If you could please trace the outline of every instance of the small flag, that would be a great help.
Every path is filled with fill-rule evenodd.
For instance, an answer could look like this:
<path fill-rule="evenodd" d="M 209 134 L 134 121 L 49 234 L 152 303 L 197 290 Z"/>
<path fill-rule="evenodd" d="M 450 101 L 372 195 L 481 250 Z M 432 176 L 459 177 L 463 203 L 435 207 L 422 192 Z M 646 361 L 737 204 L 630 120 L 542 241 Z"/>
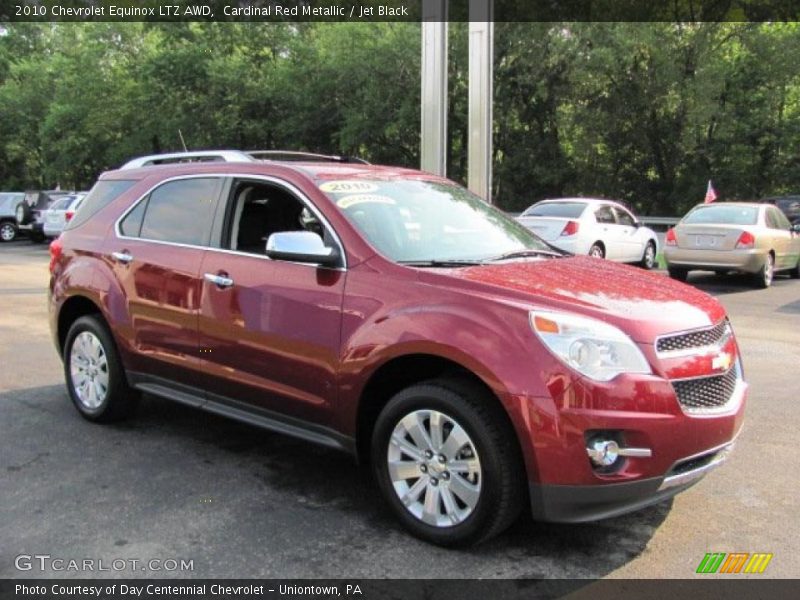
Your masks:
<path fill-rule="evenodd" d="M 718 196 L 712 185 L 711 179 L 708 182 L 707 191 L 705 196 L 704 203 L 711 203 L 716 200 Z"/>

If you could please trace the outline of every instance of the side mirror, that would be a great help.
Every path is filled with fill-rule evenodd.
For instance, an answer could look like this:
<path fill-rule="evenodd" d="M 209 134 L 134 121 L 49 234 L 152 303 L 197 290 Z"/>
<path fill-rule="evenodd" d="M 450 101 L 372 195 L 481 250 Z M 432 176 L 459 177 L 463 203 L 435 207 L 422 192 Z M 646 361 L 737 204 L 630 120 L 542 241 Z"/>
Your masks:
<path fill-rule="evenodd" d="M 335 266 L 339 264 L 340 258 L 338 250 L 325 245 L 321 237 L 314 233 L 306 231 L 291 231 L 289 232 L 280 232 L 270 235 L 266 244 L 266 255 L 271 259 L 307 263 L 314 263 L 326 266 Z"/>
<path fill-rule="evenodd" d="M 795 233 L 800 233 L 800 223 L 796 223 L 791 226 L 791 231 Z"/>

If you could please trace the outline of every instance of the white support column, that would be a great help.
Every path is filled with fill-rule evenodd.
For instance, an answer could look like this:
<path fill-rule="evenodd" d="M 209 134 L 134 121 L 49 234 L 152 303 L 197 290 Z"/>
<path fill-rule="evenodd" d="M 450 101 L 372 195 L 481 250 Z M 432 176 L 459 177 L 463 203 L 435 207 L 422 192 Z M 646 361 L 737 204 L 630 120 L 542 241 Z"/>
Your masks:
<path fill-rule="evenodd" d="M 448 43 L 447 0 L 423 0 L 421 83 L 421 169 L 437 175 L 446 176 L 447 139 L 448 59 Z"/>
<path fill-rule="evenodd" d="M 469 11 L 470 18 L 469 31 L 469 85 L 468 108 L 468 188 L 491 204 L 492 202 L 492 143 L 493 119 L 492 115 L 493 97 L 493 0 L 470 0 Z"/>

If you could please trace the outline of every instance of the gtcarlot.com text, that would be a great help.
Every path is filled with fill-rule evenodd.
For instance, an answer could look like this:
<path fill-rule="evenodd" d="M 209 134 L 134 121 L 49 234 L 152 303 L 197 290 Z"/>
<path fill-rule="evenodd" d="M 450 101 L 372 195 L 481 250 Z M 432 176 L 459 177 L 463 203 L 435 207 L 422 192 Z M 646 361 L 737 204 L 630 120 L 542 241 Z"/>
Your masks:
<path fill-rule="evenodd" d="M 194 559 L 156 558 L 143 559 L 135 558 L 116 558 L 112 559 L 98 558 L 69 558 L 52 556 L 48 554 L 21 554 L 15 557 L 15 568 L 20 571 L 41 572 L 49 571 L 62 572 L 121 572 L 125 571 L 134 572 L 150 571 L 157 572 L 175 572 L 194 571 Z"/>

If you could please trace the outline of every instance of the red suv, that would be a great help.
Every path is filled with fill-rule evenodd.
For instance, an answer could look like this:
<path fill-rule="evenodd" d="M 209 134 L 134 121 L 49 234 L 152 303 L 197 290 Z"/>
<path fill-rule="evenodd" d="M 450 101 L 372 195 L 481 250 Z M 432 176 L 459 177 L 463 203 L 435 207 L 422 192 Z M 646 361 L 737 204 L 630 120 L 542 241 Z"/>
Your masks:
<path fill-rule="evenodd" d="M 656 503 L 687 488 L 724 459 L 742 425 L 746 391 L 737 345 L 723 307 L 713 297 L 665 277 L 599 259 L 566 255 L 458 185 L 423 172 L 349 162 L 258 160 L 242 152 L 143 157 L 102 175 L 63 235 L 51 245 L 50 320 L 72 402 L 87 420 L 106 422 L 129 415 L 141 391 L 348 452 L 371 465 L 379 487 L 400 521 L 417 536 L 444 546 L 476 542 L 504 530 L 527 504 L 538 520 L 578 522 L 613 516 Z"/>

